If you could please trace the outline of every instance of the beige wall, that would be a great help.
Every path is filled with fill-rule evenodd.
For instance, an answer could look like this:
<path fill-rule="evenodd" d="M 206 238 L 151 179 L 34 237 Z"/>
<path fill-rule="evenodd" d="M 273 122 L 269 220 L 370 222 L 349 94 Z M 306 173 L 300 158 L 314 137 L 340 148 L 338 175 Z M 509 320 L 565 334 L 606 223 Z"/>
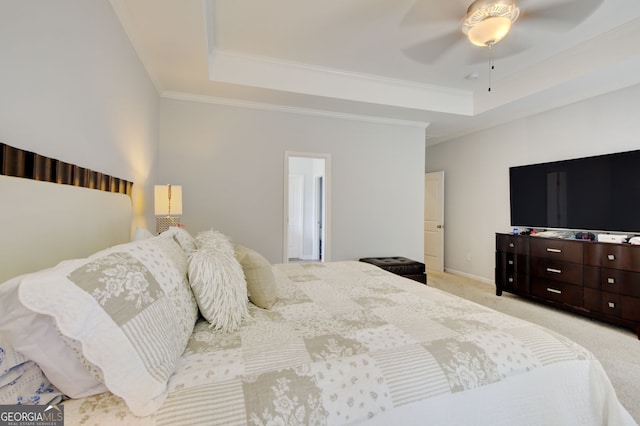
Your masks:
<path fill-rule="evenodd" d="M 508 167 L 513 166 L 640 149 L 640 85 L 628 88 L 469 135 L 464 137 L 426 148 L 426 171 L 445 170 L 445 269 L 482 278 L 493 283 L 495 232 L 510 232 Z"/>
<path fill-rule="evenodd" d="M 331 154 L 331 260 L 355 259 L 365 256 L 401 255 L 419 260 L 423 258 L 423 240 L 424 132 L 423 128 L 360 121 L 166 99 L 161 99 L 159 163 L 159 182 L 183 185 L 183 221 L 192 234 L 212 227 L 228 234 L 237 242 L 258 249 L 272 262 L 282 262 L 283 229 L 284 151 Z"/>
<path fill-rule="evenodd" d="M 422 259 L 422 234 L 424 129 L 325 117 L 161 100 L 107 1 L 61 0 L 53 2 L 12 1 L 0 3 L 0 50 L 3 54 L 0 72 L 0 138 L 2 142 L 133 181 L 136 223 L 154 229 L 152 185 L 169 181 L 185 185 L 185 220 L 192 232 L 213 227 L 226 231 L 239 241 L 265 251 L 272 261 L 281 261 L 284 150 L 329 153 L 332 157 L 332 246 L 334 259 L 396 254 Z M 162 108 L 162 126 L 158 125 Z"/>
<path fill-rule="evenodd" d="M 0 70 L 0 142 L 9 144 L 134 181 L 136 222 L 154 229 L 152 184 L 170 181 L 185 185 L 185 220 L 192 231 L 215 227 L 223 229 L 242 242 L 267 252 L 272 261 L 281 261 L 282 229 L 283 154 L 285 150 L 330 153 L 333 159 L 333 259 L 396 254 L 422 258 L 422 172 L 424 129 L 385 124 L 160 99 L 107 1 L 59 0 L 52 2 L 13 1 L 0 3 L 0 51 L 3 55 Z M 635 86 L 427 148 L 426 171 L 446 170 L 446 245 L 445 264 L 448 269 L 493 280 L 494 231 L 509 231 L 508 170 L 509 166 L 635 149 L 640 149 L 640 86 Z"/>
<path fill-rule="evenodd" d="M 0 142 L 133 181 L 136 221 L 144 225 L 144 210 L 152 200 L 150 181 L 154 180 L 157 134 L 158 95 L 128 40 L 108 1 L 58 0 L 54 1 L 4 1 L 0 3 L 0 51 L 2 56 L 0 70 Z"/>

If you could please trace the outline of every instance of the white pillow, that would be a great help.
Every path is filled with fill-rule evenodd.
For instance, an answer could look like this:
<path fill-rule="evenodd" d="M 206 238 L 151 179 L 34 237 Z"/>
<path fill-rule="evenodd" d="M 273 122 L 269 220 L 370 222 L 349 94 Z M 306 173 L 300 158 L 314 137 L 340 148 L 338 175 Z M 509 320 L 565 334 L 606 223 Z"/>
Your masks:
<path fill-rule="evenodd" d="M 166 231 L 160 234 L 160 236 L 165 237 L 173 238 L 180 246 L 185 252 L 188 255 L 197 248 L 196 240 L 194 238 L 189 232 L 182 228 L 173 226 Z"/>
<path fill-rule="evenodd" d="M 173 239 L 155 237 L 113 247 L 79 261 L 63 263 L 52 270 L 25 276 L 20 283 L 19 296 L 21 303 L 33 312 L 52 317 L 63 336 L 81 343 L 83 355 L 88 363 L 101 370 L 105 386 L 116 395 L 122 397 L 133 414 L 144 417 L 158 409 L 166 397 L 168 379 L 173 373 L 178 359 L 183 352 L 196 320 L 197 308 L 186 278 L 186 255 Z M 27 357 L 39 363 L 39 359 L 25 353 Z"/>
<path fill-rule="evenodd" d="M 28 275 L 24 275 L 12 279 L 0 285 L 0 335 L 4 336 L 11 344 L 15 350 L 25 355 L 28 359 L 36 360 L 44 373 L 61 392 L 72 398 L 78 398 L 103 393 L 109 389 L 87 370 L 73 349 L 67 345 L 59 333 L 54 321 L 51 317 L 39 314 L 28 309 L 19 301 L 19 292 L 21 280 Z M 82 260 L 63 261 L 59 267 L 69 264 L 82 265 Z M 54 268 L 39 272 L 43 273 L 52 272 Z"/>
<path fill-rule="evenodd" d="M 139 227 L 139 225 L 136 229 L 136 230 L 132 239 L 132 241 L 137 241 L 149 238 L 151 238 L 154 236 L 150 231 L 145 228 Z"/>
<path fill-rule="evenodd" d="M 62 393 L 53 386 L 35 362 L 27 359 L 10 345 L 0 341 L 0 405 L 41 405 L 53 403 L 56 404 L 62 400 Z"/>
<path fill-rule="evenodd" d="M 198 248 L 190 254 L 188 272 L 190 284 L 202 315 L 210 322 L 212 328 L 228 332 L 236 330 L 244 319 L 248 317 L 248 303 L 247 286 L 241 266 L 235 256 L 234 248 L 229 238 L 220 232 L 211 230 L 199 233 L 196 237 Z"/>

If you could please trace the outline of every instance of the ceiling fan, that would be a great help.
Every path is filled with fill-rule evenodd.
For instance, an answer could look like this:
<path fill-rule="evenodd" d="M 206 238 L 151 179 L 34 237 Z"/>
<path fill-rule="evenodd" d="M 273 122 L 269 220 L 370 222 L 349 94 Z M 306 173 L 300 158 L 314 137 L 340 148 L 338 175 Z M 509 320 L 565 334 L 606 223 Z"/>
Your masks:
<path fill-rule="evenodd" d="M 415 3 L 405 16 L 405 24 L 416 25 L 420 20 L 423 26 L 427 21 L 451 23 L 449 31 L 443 34 L 408 47 L 402 51 L 411 59 L 421 63 L 430 64 L 434 63 L 442 56 L 460 44 L 472 45 L 491 48 L 504 39 L 509 39 L 509 43 L 492 53 L 499 57 L 507 57 L 521 52 L 532 46 L 536 41 L 532 34 L 539 34 L 543 31 L 554 32 L 568 31 L 581 23 L 599 7 L 603 0 L 550 0 L 546 1 L 534 0 L 475 0 L 468 6 L 466 15 L 460 20 L 460 15 L 449 6 L 446 10 L 446 14 L 454 13 L 458 16 L 440 16 L 432 2 L 421 0 Z M 471 63 L 486 60 L 486 55 L 472 55 Z"/>
<path fill-rule="evenodd" d="M 512 23 L 516 21 L 519 16 L 520 11 L 514 0 L 476 0 L 468 6 L 468 10 L 462 25 L 462 31 L 468 38 L 471 43 L 478 46 L 485 46 L 490 47 L 501 41 L 510 31 Z"/>

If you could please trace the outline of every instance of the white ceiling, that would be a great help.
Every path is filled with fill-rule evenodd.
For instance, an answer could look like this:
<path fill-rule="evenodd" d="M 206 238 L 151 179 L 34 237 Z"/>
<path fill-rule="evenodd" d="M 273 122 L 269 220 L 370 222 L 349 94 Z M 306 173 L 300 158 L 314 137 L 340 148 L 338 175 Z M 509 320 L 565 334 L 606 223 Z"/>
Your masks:
<path fill-rule="evenodd" d="M 286 0 L 109 0 L 160 94 L 166 97 L 216 102 L 387 122 L 425 126 L 428 146 L 466 133 L 640 83 L 640 0 L 518 0 L 521 13 L 508 36 L 491 49 L 471 46 L 459 29 L 470 0 L 332 0 L 316 1 Z M 496 68 L 490 73 L 490 57 Z M 477 79 L 464 78 L 475 73 Z"/>

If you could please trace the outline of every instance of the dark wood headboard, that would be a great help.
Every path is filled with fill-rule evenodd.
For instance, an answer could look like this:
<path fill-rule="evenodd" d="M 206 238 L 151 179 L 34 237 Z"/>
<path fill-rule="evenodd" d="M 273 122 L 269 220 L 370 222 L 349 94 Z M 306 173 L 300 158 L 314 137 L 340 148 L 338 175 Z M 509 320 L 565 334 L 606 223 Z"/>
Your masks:
<path fill-rule="evenodd" d="M 128 181 L 72 164 L 0 143 L 0 175 L 19 177 L 55 183 L 82 187 L 110 192 L 126 194 L 131 197 L 133 183 Z"/>

